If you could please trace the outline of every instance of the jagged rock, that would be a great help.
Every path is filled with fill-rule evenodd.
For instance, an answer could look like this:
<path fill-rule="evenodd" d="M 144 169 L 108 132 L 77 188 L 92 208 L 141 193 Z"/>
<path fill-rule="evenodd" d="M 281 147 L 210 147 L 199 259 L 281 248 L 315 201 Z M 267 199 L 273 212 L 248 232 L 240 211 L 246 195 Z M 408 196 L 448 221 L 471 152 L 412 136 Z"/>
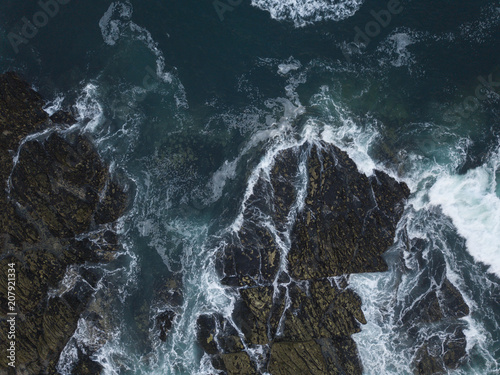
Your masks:
<path fill-rule="evenodd" d="M 239 352 L 237 353 L 224 354 L 220 355 L 220 360 L 216 368 L 225 371 L 229 374 L 242 375 L 257 375 L 258 373 L 251 361 L 250 358 L 246 352 Z"/>
<path fill-rule="evenodd" d="M 50 130 L 54 122 L 70 123 L 71 118 L 59 114 L 50 120 L 48 114 L 43 110 L 44 100 L 14 73 L 0 74 L 0 176 L 3 187 L 0 191 L 0 202 L 3 208 L 0 212 L 0 266 L 6 269 L 6 263 L 15 263 L 16 273 L 16 341 L 17 345 L 16 362 L 18 373 L 37 374 L 42 373 L 53 374 L 61 351 L 75 330 L 79 318 L 91 299 L 93 290 L 89 283 L 75 276 L 73 284 L 69 289 L 59 286 L 70 266 L 112 259 L 110 254 L 120 246 L 110 224 L 124 213 L 126 202 L 124 191 L 113 178 L 89 139 L 75 134 L 63 137 Z M 7 305 L 6 300 L 7 278 L 0 278 L 0 322 L 5 322 Z M 4 353 L 7 340 L 5 330 L 0 330 L 0 350 Z M 115 188 L 114 196 L 110 199 L 101 201 L 100 196 L 107 197 L 106 186 Z M 0 356 L 0 370 L 7 367 L 6 356 Z M 96 275 L 86 274 L 85 279 L 96 284 Z M 27 140 L 28 135 L 43 130 L 44 134 Z M 101 223 L 106 223 L 107 228 L 100 228 Z M 78 277 L 78 267 L 72 269 Z"/>
<path fill-rule="evenodd" d="M 61 124 L 72 125 L 76 123 L 77 122 L 73 115 L 70 113 L 62 110 L 58 110 L 50 116 L 50 120 L 54 123 L 57 124 Z"/>
<path fill-rule="evenodd" d="M 223 253 L 219 255 L 218 264 L 219 273 L 223 275 L 222 282 L 227 285 L 236 286 L 242 286 L 246 285 L 253 286 L 263 283 L 272 283 L 278 271 L 280 262 L 280 252 L 276 245 L 272 236 L 268 229 L 252 224 L 248 224 L 239 231 L 237 237 L 232 244 L 226 246 Z"/>
<path fill-rule="evenodd" d="M 171 311 L 172 310 L 168 310 L 158 315 L 156 319 L 157 324 L 159 327 L 160 333 L 159 337 L 162 342 L 166 341 L 167 335 L 167 334 L 170 330 L 172 326 L 172 322 L 176 315 L 175 312 Z"/>
<path fill-rule="evenodd" d="M 358 272 L 382 271 L 388 269 L 381 255 L 393 243 L 396 226 L 402 214 L 404 201 L 409 195 L 408 187 L 377 170 L 371 178 L 361 174 L 347 154 L 334 146 L 323 143 L 291 148 L 281 151 L 276 157 L 269 176 L 260 176 L 243 210 L 243 224 L 238 232 L 231 237 L 217 255 L 217 269 L 224 284 L 238 288 L 240 297 L 233 310 L 231 323 L 219 316 L 201 316 L 198 321 L 198 340 L 205 351 L 212 356 L 214 367 L 224 370 L 227 374 L 254 373 L 254 368 L 244 347 L 258 347 L 270 354 L 259 359 L 259 373 L 266 367 L 271 374 L 362 374 L 362 368 L 355 343 L 349 335 L 360 331 L 360 323 L 367 323 L 361 308 L 361 300 L 353 291 L 348 289 L 347 277 L 343 277 L 337 284 L 326 278 Z M 295 216 L 294 208 L 299 206 L 296 182 L 303 178 L 299 164 L 306 162 L 308 182 L 304 206 L 293 224 L 288 221 Z M 279 241 L 287 241 L 280 234 L 291 229 L 291 247 L 286 260 L 287 268 L 283 267 Z M 271 218 L 278 233 L 272 231 L 262 223 L 262 217 Z M 244 334 L 240 339 L 237 330 Z"/>
<path fill-rule="evenodd" d="M 430 323 L 431 322 L 436 322 L 442 319 L 443 315 L 439 302 L 436 291 L 431 291 L 426 294 L 405 314 L 402 318 L 402 322 L 405 323 L 414 322 L 418 321 Z"/>
<path fill-rule="evenodd" d="M 255 345 L 261 345 L 266 344 L 272 339 L 267 333 L 273 334 L 277 328 L 278 321 L 281 315 L 283 304 L 277 304 L 281 306 L 281 311 L 273 312 L 273 295 L 274 291 L 272 287 L 256 287 L 254 288 L 248 288 L 240 290 L 241 301 L 235 306 L 233 313 L 233 319 L 243 332 L 248 343 Z M 268 333 L 268 327 L 272 330 Z"/>
<path fill-rule="evenodd" d="M 337 374 L 339 372 L 332 372 L 328 371 L 328 367 L 322 353 L 320 345 L 311 340 L 304 342 L 280 342 L 273 345 L 271 351 L 271 355 L 269 365 L 269 372 L 274 375 L 291 375 L 295 374 L 314 375 Z"/>
<path fill-rule="evenodd" d="M 215 338 L 218 332 L 217 327 L 217 323 L 222 319 L 213 315 L 200 315 L 197 320 L 197 341 L 206 353 L 211 354 L 218 354 L 218 347 Z"/>
<path fill-rule="evenodd" d="M 42 98 L 38 93 L 31 89 L 27 83 L 14 73 L 11 72 L 0 75 L 0 162 L 2 166 L 0 169 L 0 177 L 3 185 L 12 169 L 12 157 L 9 152 L 9 149 L 15 151 L 20 141 L 33 132 L 41 130 L 47 126 L 48 114 L 43 110 L 44 102 Z M 0 189 L 0 194 L 4 195 L 4 189 Z"/>
<path fill-rule="evenodd" d="M 309 181 L 305 207 L 298 217 L 292 234 L 293 238 L 292 244 L 288 257 L 290 274 L 297 279 L 314 279 L 353 273 L 387 271 L 387 265 L 381 256 L 393 242 L 397 223 L 403 213 L 403 201 L 409 196 L 409 190 L 404 183 L 399 183 L 382 172 L 376 171 L 374 176 L 368 177 L 358 172 L 357 167 L 347 154 L 334 146 L 324 144 L 321 150 L 316 147 L 312 148 L 307 166 Z"/>
<path fill-rule="evenodd" d="M 406 324 L 412 322 L 424 322 L 428 323 L 440 321 L 444 318 L 452 318 L 456 319 L 469 315 L 469 308 L 458 289 L 445 277 L 439 287 L 434 287 L 423 295 L 418 302 L 413 305 L 402 317 L 402 322 Z"/>
<path fill-rule="evenodd" d="M 458 368 L 463 361 L 466 356 L 466 349 L 467 343 L 465 335 L 462 329 L 457 329 L 454 333 L 448 336 L 447 337 L 444 343 L 444 350 L 443 361 L 447 368 L 454 369 Z"/>
<path fill-rule="evenodd" d="M 358 374 L 362 374 L 362 367 L 357 354 L 357 349 L 353 340 L 349 337 L 339 337 L 334 339 L 321 339 L 302 342 L 283 342 L 275 343 L 272 347 L 268 371 L 272 374 L 277 375 L 314 374 L 323 375 Z"/>
<path fill-rule="evenodd" d="M 443 374 L 447 372 L 447 369 L 456 369 L 464 360 L 466 356 L 466 338 L 462 328 L 457 328 L 452 333 L 448 332 L 443 338 L 441 334 L 430 338 L 420 347 L 415 356 L 414 361 L 414 374 Z"/>
<path fill-rule="evenodd" d="M 336 337 L 332 339 L 325 339 L 317 340 L 322 343 L 321 347 L 324 355 L 331 367 L 338 369 L 340 374 L 363 374 L 363 367 L 360 359 L 355 341 L 349 336 L 343 336 L 341 337 Z"/>
<path fill-rule="evenodd" d="M 21 150 L 18 163 L 15 167 L 12 174 L 13 197 L 23 206 L 32 208 L 30 214 L 36 219 L 43 220 L 54 237 L 70 237 L 88 230 L 99 202 L 99 193 L 104 189 L 108 173 L 99 156 L 88 139 L 77 135 L 71 143 L 54 133 L 45 142 L 33 141 L 26 142 Z"/>
<path fill-rule="evenodd" d="M 271 182 L 273 191 L 278 193 L 274 195 L 274 218 L 279 230 L 285 230 L 288 215 L 296 198 L 297 192 L 293 181 L 297 178 L 298 171 L 299 153 L 297 149 L 290 148 L 282 151 L 276 158 L 271 173 Z"/>
<path fill-rule="evenodd" d="M 289 290 L 291 301 L 291 307 L 286 311 L 284 329 L 282 334 L 283 340 L 304 341 L 314 339 L 347 336 L 360 331 L 359 322 L 367 324 L 361 308 L 361 300 L 355 293 L 350 290 L 339 291 L 336 287 L 332 286 L 328 280 L 310 281 L 306 290 L 292 284 Z"/>
<path fill-rule="evenodd" d="M 78 350 L 78 359 L 75 365 L 72 370 L 72 375 L 100 375 L 103 370 L 103 366 L 99 363 L 94 361 L 86 354 L 79 349 Z"/>
<path fill-rule="evenodd" d="M 467 316 L 470 312 L 469 307 L 465 301 L 462 295 L 456 287 L 446 278 L 443 282 L 441 287 L 439 291 L 441 299 L 441 303 L 444 316 L 457 318 L 461 318 Z"/>
<path fill-rule="evenodd" d="M 416 355 L 415 364 L 414 375 L 434 375 L 445 374 L 446 371 L 443 365 L 442 359 L 436 356 L 430 354 L 427 345 L 423 345 L 418 351 Z"/>
<path fill-rule="evenodd" d="M 243 351 L 244 347 L 238 333 L 231 323 L 218 314 L 212 315 L 200 315 L 197 321 L 197 340 L 201 347 L 209 354 L 226 353 L 237 353 Z"/>

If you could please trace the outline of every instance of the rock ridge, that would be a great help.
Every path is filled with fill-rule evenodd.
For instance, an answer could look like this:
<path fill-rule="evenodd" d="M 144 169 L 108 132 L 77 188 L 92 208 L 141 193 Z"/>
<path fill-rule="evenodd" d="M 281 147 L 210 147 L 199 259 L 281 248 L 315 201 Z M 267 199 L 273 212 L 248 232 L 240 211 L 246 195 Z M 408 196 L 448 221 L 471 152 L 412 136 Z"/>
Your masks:
<path fill-rule="evenodd" d="M 45 103 L 39 94 L 13 72 L 0 75 L 0 177 L 1 184 L 0 197 L 2 208 L 0 215 L 0 269 L 6 273 L 8 263 L 15 266 L 15 308 L 7 311 L 7 277 L 0 278 L 0 325 L 5 326 L 8 312 L 17 312 L 15 333 L 16 355 L 16 374 L 56 374 L 59 355 L 74 332 L 80 315 L 91 301 L 97 274 L 84 267 L 85 263 L 108 262 L 120 247 L 114 230 L 116 221 L 125 212 L 128 202 L 127 194 L 101 158 L 88 137 L 74 133 L 62 135 L 56 128 L 64 128 L 76 122 L 70 113 L 59 111 L 50 117 L 43 109 Z M 81 355 L 81 360 L 73 369 L 80 374 L 101 372 L 100 365 Z M 72 285 L 67 289 L 61 284 L 68 270 L 77 271 Z M 3 328 L 0 332 L 0 351 L 5 354 L 8 341 Z M 0 357 L 0 374 L 7 374 L 9 370 L 6 355 Z"/>

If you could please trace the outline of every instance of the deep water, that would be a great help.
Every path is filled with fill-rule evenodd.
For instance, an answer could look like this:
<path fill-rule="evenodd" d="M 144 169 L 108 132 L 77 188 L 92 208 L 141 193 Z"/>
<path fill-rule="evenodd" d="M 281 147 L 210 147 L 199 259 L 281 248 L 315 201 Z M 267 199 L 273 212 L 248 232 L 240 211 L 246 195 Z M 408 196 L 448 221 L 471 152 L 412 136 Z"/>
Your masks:
<path fill-rule="evenodd" d="M 24 21 L 44 11 L 36 1 L 3 1 L 0 6 L 0 72 L 16 70 L 49 101 L 48 112 L 61 108 L 73 111 L 79 120 L 74 130 L 90 134 L 113 171 L 128 187 L 134 201 L 119 226 L 124 253 L 105 268 L 96 295 L 108 316 L 106 333 L 82 317 L 78 329 L 60 357 L 59 371 L 68 375 L 73 367 L 77 347 L 91 348 L 107 374 L 212 374 L 212 367 L 195 342 L 196 316 L 215 310 L 229 316 L 235 297 L 221 285 L 214 270 L 214 256 L 225 234 L 240 225 L 239 215 L 256 176 L 269 170 L 276 150 L 309 141 L 327 140 L 346 151 L 366 175 L 377 168 L 408 184 L 412 192 L 393 246 L 386 254 L 388 273 L 353 275 L 349 282 L 361 297 L 368 324 L 355 336 L 366 374 L 410 374 L 417 343 L 448 330 L 445 323 L 411 337 L 400 321 L 405 304 L 418 297 L 419 288 L 442 272 L 460 289 L 472 313 L 458 322 L 467 336 L 467 362 L 452 374 L 500 374 L 500 2 L 491 0 L 463 1 L 400 0 L 394 13 L 384 13 L 395 1 L 329 0 L 300 1 L 280 0 L 244 0 L 222 12 L 211 0 L 73 1 L 58 6 L 34 35 L 22 36 Z M 160 340 L 155 329 L 157 315 L 170 305 L 178 313 L 165 343 Z M 176 305 L 176 295 L 161 299 L 156 291 L 159 282 L 175 282 L 183 296 Z M 421 263 L 406 244 L 416 238 L 425 239 Z M 11 36 L 21 32 L 23 43 Z"/>

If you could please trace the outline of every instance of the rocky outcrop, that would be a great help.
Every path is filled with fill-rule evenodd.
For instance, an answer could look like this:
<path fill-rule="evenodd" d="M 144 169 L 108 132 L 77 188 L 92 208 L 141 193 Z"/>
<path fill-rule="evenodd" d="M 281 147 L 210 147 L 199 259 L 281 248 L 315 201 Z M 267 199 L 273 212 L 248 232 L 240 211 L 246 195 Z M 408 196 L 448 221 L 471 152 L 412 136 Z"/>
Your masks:
<path fill-rule="evenodd" d="M 321 143 L 283 150 L 277 155 L 269 177 L 263 175 L 255 184 L 253 193 L 245 203 L 241 228 L 229 238 L 218 255 L 217 268 L 223 283 L 238 290 L 239 297 L 231 317 L 227 319 L 217 315 L 202 315 L 198 321 L 198 340 L 205 352 L 211 355 L 214 367 L 230 374 L 260 374 L 266 372 L 273 374 L 362 374 L 362 368 L 352 334 L 360 331 L 360 324 L 367 323 L 361 308 L 361 300 L 348 286 L 348 275 L 352 273 L 384 271 L 388 268 L 381 256 L 393 242 L 397 223 L 402 215 L 404 202 L 410 193 L 407 186 L 378 171 L 369 177 L 358 172 L 357 167 L 345 152 L 332 145 Z M 297 183 L 305 177 L 301 172 L 307 170 L 307 185 Z"/>
<path fill-rule="evenodd" d="M 108 166 L 104 163 L 88 138 L 74 133 L 62 136 L 55 129 L 76 122 L 69 113 L 59 112 L 50 117 L 43 109 L 43 99 L 14 73 L 0 75 L 0 179 L 2 183 L 0 194 L 2 209 L 0 215 L 0 268 L 6 276 L 7 264 L 14 264 L 16 276 L 15 293 L 15 308 L 7 311 L 7 277 L 0 278 L 0 324 L 5 328 L 7 313 L 16 313 L 16 370 L 18 374 L 55 374 L 59 355 L 76 328 L 79 317 L 91 299 L 97 275 L 79 270 L 79 265 L 88 262 L 109 261 L 119 246 L 112 224 L 123 214 L 127 204 L 127 196 L 118 182 L 110 175 Z M 99 366 L 83 358 L 76 366 L 84 373 L 97 373 Z M 0 332 L 0 351 L 6 353 L 7 331 L 3 328 Z M 69 270 L 77 271 L 71 285 L 61 285 L 62 281 Z M 7 371 L 8 365 L 4 354 L 0 359 L 0 373 Z"/>
<path fill-rule="evenodd" d="M 412 364 L 414 374 L 443 374 L 458 367 L 466 361 L 466 350 L 467 342 L 463 331 L 466 324 L 460 319 L 470 314 L 470 309 L 459 290 L 447 277 L 446 262 L 441 252 L 432 251 L 433 244 L 429 240 L 422 238 L 416 238 L 410 240 L 406 239 L 408 254 L 407 263 L 414 268 L 400 267 L 406 272 L 412 272 L 417 275 L 415 284 L 395 309 L 400 313 L 396 328 L 404 333 L 407 338 L 412 341 L 416 350 Z"/>
<path fill-rule="evenodd" d="M 415 324 L 421 322 L 429 323 L 433 322 L 437 322 L 445 318 L 461 318 L 469 314 L 469 308 L 458 289 L 445 277 L 441 285 L 437 286 L 433 285 L 430 290 L 421 297 L 402 317 L 402 322 L 406 324 L 409 323 Z"/>
<path fill-rule="evenodd" d="M 318 153 L 314 147 L 308 162 L 309 180 L 306 206 L 297 219 L 292 235 L 293 239 L 288 258 L 290 266 L 291 276 L 297 279 L 310 279 L 354 273 L 387 271 L 387 266 L 381 255 L 393 243 L 396 226 L 403 211 L 402 200 L 410 193 L 406 185 L 400 184 L 382 172 L 376 171 L 374 176 L 368 177 L 358 172 L 354 162 L 343 152 L 330 145 L 330 149 Z"/>

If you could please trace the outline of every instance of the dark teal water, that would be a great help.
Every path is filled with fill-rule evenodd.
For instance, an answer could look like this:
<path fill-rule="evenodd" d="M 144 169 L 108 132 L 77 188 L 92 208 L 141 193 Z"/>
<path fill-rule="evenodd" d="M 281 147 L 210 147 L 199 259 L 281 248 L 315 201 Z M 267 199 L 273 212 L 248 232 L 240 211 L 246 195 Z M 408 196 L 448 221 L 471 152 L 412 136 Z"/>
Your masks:
<path fill-rule="evenodd" d="M 129 212 L 119 225 L 125 253 L 104 269 L 105 276 L 91 308 L 106 318 L 107 334 L 83 319 L 60 360 L 60 372 L 70 373 L 77 346 L 90 348 L 109 374 L 210 374 L 210 365 L 195 344 L 195 323 L 197 315 L 215 310 L 230 315 L 234 298 L 219 283 L 212 262 L 223 235 L 239 225 L 238 216 L 255 177 L 268 170 L 276 150 L 306 141 L 328 140 L 347 151 L 362 171 L 369 174 L 376 167 L 408 183 L 413 192 L 392 249 L 386 254 L 391 270 L 383 274 L 353 276 L 351 282 L 362 298 L 368 323 L 356 337 L 366 374 L 408 374 L 417 344 L 451 328 L 442 326 L 422 331 L 417 339 L 410 339 L 398 319 L 407 297 L 416 293 L 414 285 L 433 279 L 444 263 L 448 278 L 458 286 L 471 308 L 471 315 L 457 323 L 466 330 L 468 361 L 456 374 L 497 374 L 500 370 L 500 117 L 500 3 L 496 1 L 403 1 L 399 2 L 315 0 L 311 2 L 283 0 L 244 0 L 219 16 L 212 1 L 69 1 L 44 19 L 38 2 L 4 0 L 0 6 L 0 71 L 17 70 L 51 102 L 48 110 L 72 109 L 80 121 L 74 130 L 91 134 L 104 157 L 136 197 Z M 160 342 L 154 330 L 144 333 L 140 326 L 154 325 L 156 315 L 170 306 L 178 313 L 166 343 Z M 164 280 L 177 280 L 185 297 L 178 307 L 154 292 Z M 424 257 L 429 261 L 422 271 L 405 245 L 405 237 L 425 239 Z M 36 33 L 23 32 L 24 19 L 41 24 Z M 409 271 L 401 273 L 401 261 Z"/>

